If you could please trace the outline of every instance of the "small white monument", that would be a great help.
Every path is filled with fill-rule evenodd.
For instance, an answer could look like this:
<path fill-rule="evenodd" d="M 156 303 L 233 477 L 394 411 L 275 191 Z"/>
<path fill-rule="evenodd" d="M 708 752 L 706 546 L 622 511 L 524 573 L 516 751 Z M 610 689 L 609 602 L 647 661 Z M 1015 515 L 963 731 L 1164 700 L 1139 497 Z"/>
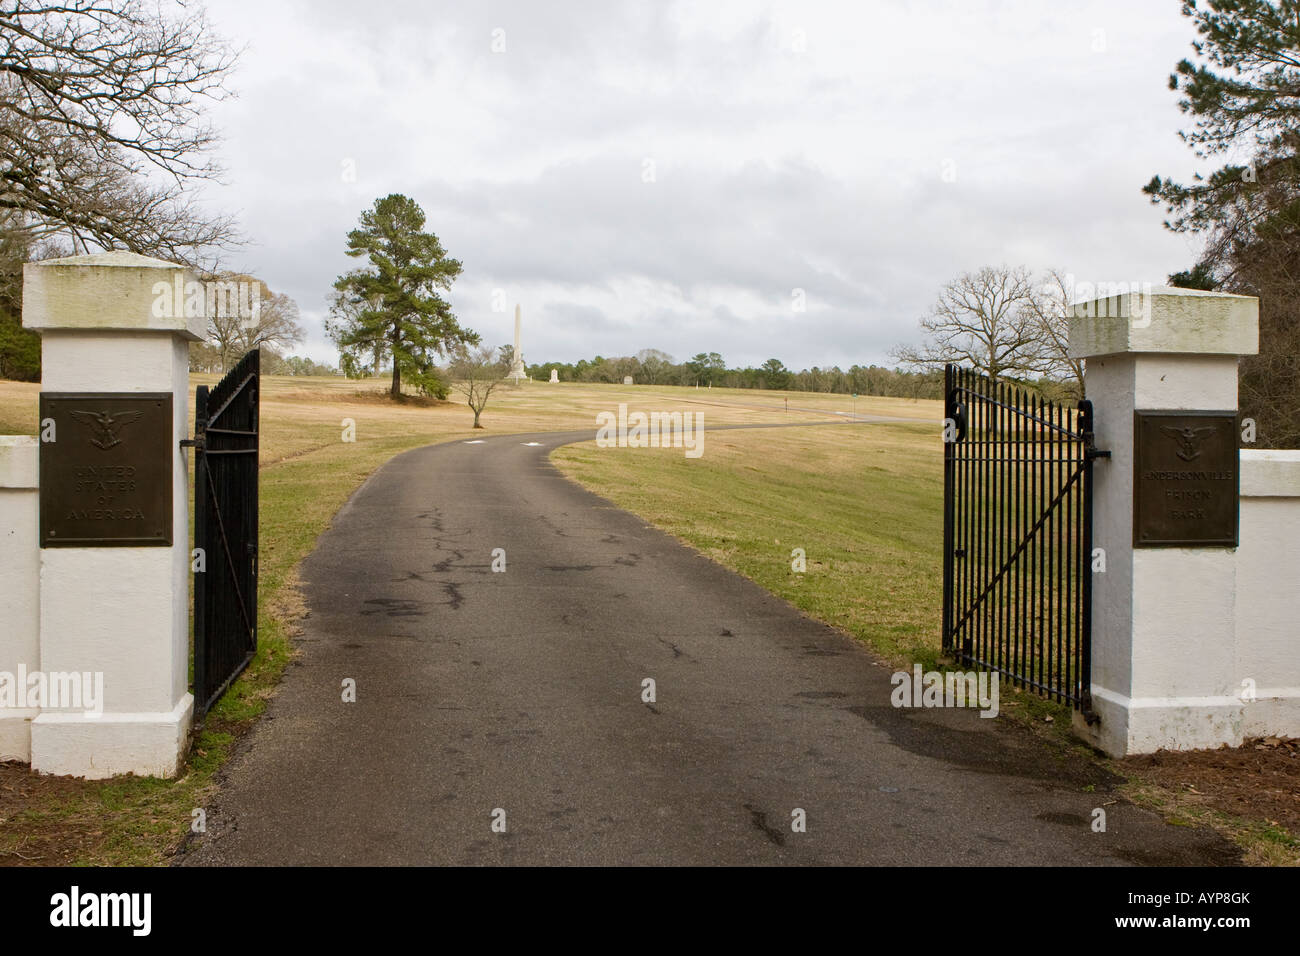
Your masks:
<path fill-rule="evenodd" d="M 558 369 L 552 368 L 550 374 L 549 383 L 558 383 Z"/>
<path fill-rule="evenodd" d="M 625 386 L 629 386 L 633 384 L 633 377 L 629 375 L 624 376 L 623 383 Z"/>
<path fill-rule="evenodd" d="M 509 374 L 514 380 L 517 386 L 521 378 L 525 377 L 525 368 L 522 360 L 521 341 L 521 308 L 517 303 L 515 314 L 513 357 L 512 367 Z"/>

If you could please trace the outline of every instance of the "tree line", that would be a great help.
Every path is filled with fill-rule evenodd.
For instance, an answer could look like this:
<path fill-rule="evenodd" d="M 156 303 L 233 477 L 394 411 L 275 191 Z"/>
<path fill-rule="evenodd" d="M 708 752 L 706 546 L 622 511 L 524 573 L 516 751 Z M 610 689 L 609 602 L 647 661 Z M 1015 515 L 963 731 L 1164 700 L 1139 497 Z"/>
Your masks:
<path fill-rule="evenodd" d="M 760 366 L 728 367 L 718 353 L 700 353 L 691 359 L 680 363 L 664 352 L 648 349 L 631 356 L 611 357 L 597 356 L 572 363 L 550 361 L 528 365 L 528 374 L 535 380 L 547 381 L 554 369 L 560 382 L 621 384 L 629 376 L 635 384 L 787 390 L 918 398 L 937 398 L 942 396 L 942 374 L 869 366 L 853 365 L 846 371 L 838 367 L 791 370 L 778 359 L 769 359 Z"/>
<path fill-rule="evenodd" d="M 638 384 L 780 390 L 920 399 L 942 399 L 944 380 L 942 368 L 910 369 L 855 364 L 844 370 L 838 366 L 808 368 L 796 371 L 788 368 L 778 359 L 769 359 L 759 366 L 729 367 L 718 353 L 701 353 L 680 364 L 664 352 L 645 349 L 633 356 L 613 357 L 598 356 L 573 363 L 545 362 L 528 365 L 528 373 L 533 380 L 547 381 L 553 368 L 559 381 L 620 384 L 629 376 Z M 1072 395 L 1072 384 L 1044 375 L 1003 376 L 1052 400 Z M 501 347 L 508 354 L 509 346 Z"/>

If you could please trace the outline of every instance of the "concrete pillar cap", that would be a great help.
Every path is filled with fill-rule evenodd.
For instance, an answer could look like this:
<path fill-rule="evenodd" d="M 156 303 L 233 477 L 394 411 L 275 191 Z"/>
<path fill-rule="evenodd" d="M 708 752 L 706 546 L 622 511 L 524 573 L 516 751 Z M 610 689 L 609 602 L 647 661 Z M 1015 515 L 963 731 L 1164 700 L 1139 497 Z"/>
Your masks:
<path fill-rule="evenodd" d="M 40 332 L 69 330 L 86 331 L 149 331 L 170 332 L 190 341 L 202 341 L 206 335 L 206 294 L 196 275 L 186 266 L 125 251 L 110 252 L 29 262 L 24 265 L 23 326 Z"/>
<path fill-rule="evenodd" d="M 1145 286 L 1128 292 L 1076 303 L 1070 306 L 1069 333 L 1069 355 L 1075 359 L 1127 353 L 1245 355 L 1258 353 L 1258 301 L 1256 297 L 1162 286 Z"/>

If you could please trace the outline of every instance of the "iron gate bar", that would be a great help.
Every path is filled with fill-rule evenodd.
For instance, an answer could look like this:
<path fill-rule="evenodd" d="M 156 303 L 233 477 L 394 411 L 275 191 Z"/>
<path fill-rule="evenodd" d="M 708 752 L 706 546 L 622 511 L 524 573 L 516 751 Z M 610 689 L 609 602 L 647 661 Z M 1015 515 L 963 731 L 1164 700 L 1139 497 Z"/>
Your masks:
<path fill-rule="evenodd" d="M 216 525 L 223 552 L 226 559 L 226 566 L 236 598 L 236 604 L 239 609 L 240 615 L 246 630 L 252 633 L 256 630 L 249 619 L 247 610 L 235 571 L 236 566 L 225 529 L 220 509 L 214 495 L 208 499 L 213 513 L 217 520 Z M 205 454 L 203 466 L 210 486 L 214 479 Z"/>
<path fill-rule="evenodd" d="M 963 662 L 996 670 L 1014 682 L 1081 709 L 1092 721 L 1090 689 L 1092 462 L 1109 454 L 1095 450 L 1090 403 L 1083 399 L 1074 407 L 1045 400 L 1010 383 L 992 381 L 979 373 L 949 365 L 945 370 L 945 416 L 956 421 L 956 441 L 945 442 L 944 493 L 943 648 Z"/>
<path fill-rule="evenodd" d="M 1011 423 L 1003 398 L 1006 390 L 1004 383 L 999 382 L 994 390 L 991 408 L 995 442 L 988 450 L 993 458 L 1005 454 L 1006 436 Z M 1002 586 L 1002 575 L 998 574 L 993 583 L 998 598 L 992 607 L 998 625 L 991 637 L 993 646 L 997 648 L 998 659 L 1004 668 L 1010 668 L 1010 657 L 1005 642 L 1010 633 L 1002 628 L 1001 623 L 1006 607 L 1006 595 Z M 1000 567 L 1006 564 L 1007 531 L 1006 522 L 1009 517 L 1009 509 L 997 509 L 993 517 L 996 527 L 993 563 Z M 994 500 L 1004 500 L 1008 493 L 1006 469 L 998 467 L 996 461 L 990 461 L 989 466 L 995 475 Z"/>
<path fill-rule="evenodd" d="M 201 718 L 209 704 L 202 690 L 206 685 L 207 668 L 205 662 L 207 638 L 207 608 L 209 603 L 206 568 L 204 574 L 193 574 L 193 679 L 195 719 Z M 198 386 L 195 395 L 195 437 L 187 443 L 195 448 L 194 533 L 194 547 L 199 550 L 207 538 L 207 500 L 209 495 L 207 469 L 201 466 L 199 460 L 205 445 L 205 429 L 207 422 L 208 386 Z"/>
<path fill-rule="evenodd" d="M 257 566 L 259 413 L 257 388 L 260 378 L 260 353 L 253 349 L 215 387 L 199 386 L 196 392 L 195 437 L 191 444 L 196 449 L 195 512 L 195 545 L 211 558 L 213 565 L 195 574 L 194 689 L 196 717 L 204 716 L 254 657 L 257 644 Z"/>
<path fill-rule="evenodd" d="M 258 374 L 253 374 L 245 377 L 218 410 L 209 414 L 209 421 L 216 421 L 229 409 L 233 402 L 243 394 L 245 388 L 249 383 L 257 380 Z M 240 370 L 238 365 L 234 371 L 219 382 L 216 388 L 220 388 L 229 382 L 232 375 Z M 210 429 L 214 431 L 221 431 L 218 429 Z"/>

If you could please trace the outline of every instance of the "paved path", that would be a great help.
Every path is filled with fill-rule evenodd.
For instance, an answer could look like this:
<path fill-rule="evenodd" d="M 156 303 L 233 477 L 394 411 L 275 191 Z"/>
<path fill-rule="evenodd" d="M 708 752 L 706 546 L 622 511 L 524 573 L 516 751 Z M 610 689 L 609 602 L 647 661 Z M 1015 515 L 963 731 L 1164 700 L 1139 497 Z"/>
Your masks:
<path fill-rule="evenodd" d="M 1096 772 L 1053 757 L 1022 731 L 965 710 L 898 710 L 889 705 L 889 671 L 861 646 L 566 480 L 546 461 L 550 449 L 589 433 L 502 437 L 421 448 L 397 457 L 370 478 L 341 511 L 302 569 L 308 606 L 300 650 L 267 712 L 228 767 L 203 838 L 183 860 L 189 864 L 1019 864 L 1216 863 L 1235 858 L 1225 841 L 1205 831 L 1170 826 L 1124 802 L 1107 805 L 1107 833 L 1091 832 L 1092 809 L 1116 799 Z M 506 549 L 507 572 L 491 572 L 492 548 Z M 343 679 L 356 679 L 357 703 L 341 702 Z M 657 681 L 657 702 L 642 703 L 642 680 Z M 790 830 L 794 808 L 806 811 L 807 832 Z M 506 810 L 506 833 L 491 832 L 495 808 Z"/>

